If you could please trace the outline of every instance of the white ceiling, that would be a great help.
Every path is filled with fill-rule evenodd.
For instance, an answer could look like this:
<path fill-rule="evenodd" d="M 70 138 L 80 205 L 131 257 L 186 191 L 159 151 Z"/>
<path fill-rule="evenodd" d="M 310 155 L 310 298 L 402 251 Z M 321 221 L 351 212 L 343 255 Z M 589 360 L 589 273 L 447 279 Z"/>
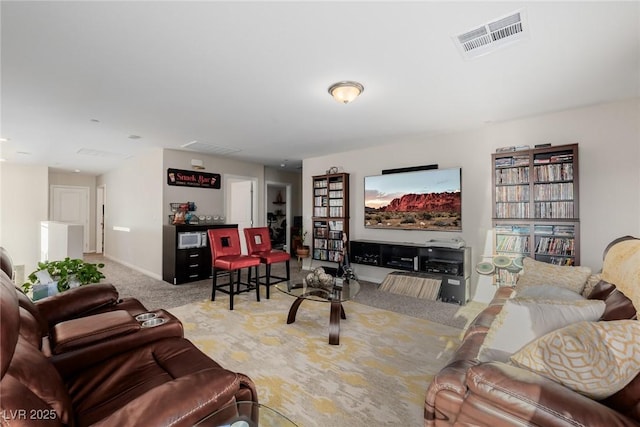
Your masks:
<path fill-rule="evenodd" d="M 477 128 L 496 122 L 582 106 L 640 96 L 640 2 L 363 2 L 267 2 L 61 1 L 23 2 L 1 1 L 1 136 L 11 140 L 0 144 L 1 154 L 8 162 L 45 164 L 54 168 L 100 174 L 114 168 L 125 159 L 155 147 L 176 148 L 194 140 L 237 151 L 230 157 L 272 165 L 300 165 L 301 159 L 389 142 L 404 136 L 424 136 Z M 451 37 L 517 10 L 526 13 L 529 35 L 526 39 L 474 60 L 463 59 Z M 364 93 L 352 104 L 340 105 L 327 94 L 327 87 L 339 80 L 355 80 L 365 85 Z"/>

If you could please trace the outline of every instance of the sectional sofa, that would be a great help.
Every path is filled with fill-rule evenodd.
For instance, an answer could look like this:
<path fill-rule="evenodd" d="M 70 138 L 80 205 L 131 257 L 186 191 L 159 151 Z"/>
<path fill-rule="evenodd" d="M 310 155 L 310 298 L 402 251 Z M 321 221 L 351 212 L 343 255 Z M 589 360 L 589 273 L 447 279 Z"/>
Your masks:
<path fill-rule="evenodd" d="M 425 427 L 460 426 L 640 426 L 640 331 L 635 308 L 640 306 L 640 239 L 627 236 L 613 242 L 606 248 L 602 273 L 593 274 L 583 267 L 557 267 L 526 260 L 523 274 L 515 287 L 498 287 L 492 301 L 466 329 L 462 342 L 449 362 L 436 376 L 428 388 L 425 403 Z"/>

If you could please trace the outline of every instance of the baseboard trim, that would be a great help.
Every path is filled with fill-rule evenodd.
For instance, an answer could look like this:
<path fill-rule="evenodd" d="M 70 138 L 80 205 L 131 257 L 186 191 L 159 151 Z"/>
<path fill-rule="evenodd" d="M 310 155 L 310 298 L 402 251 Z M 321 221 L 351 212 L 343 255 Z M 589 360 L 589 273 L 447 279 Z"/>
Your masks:
<path fill-rule="evenodd" d="M 125 261 L 112 256 L 105 253 L 101 254 L 106 258 L 119 263 L 127 267 L 137 271 L 145 275 L 158 280 L 163 281 L 162 276 L 137 266 L 129 263 Z"/>

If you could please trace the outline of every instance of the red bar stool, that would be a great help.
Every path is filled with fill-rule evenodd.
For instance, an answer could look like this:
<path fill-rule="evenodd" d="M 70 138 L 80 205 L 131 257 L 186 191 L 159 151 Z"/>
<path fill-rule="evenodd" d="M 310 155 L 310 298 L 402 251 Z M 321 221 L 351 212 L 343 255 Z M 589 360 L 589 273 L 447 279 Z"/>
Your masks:
<path fill-rule="evenodd" d="M 208 234 L 212 258 L 212 271 L 213 279 L 211 300 L 215 302 L 215 295 L 217 290 L 230 295 L 230 310 L 233 310 L 234 295 L 250 291 L 256 289 L 256 301 L 260 301 L 257 272 L 256 277 L 255 285 L 251 285 L 251 268 L 255 266 L 257 271 L 261 259 L 251 256 L 241 254 L 241 247 L 239 233 L 237 228 L 218 228 L 208 230 Z M 229 271 L 229 283 L 221 285 L 217 285 L 217 275 L 219 271 Z M 241 283 L 241 269 L 248 268 L 248 278 L 247 283 Z M 237 272 L 237 280 L 234 284 L 234 272 Z M 242 289 L 241 285 L 246 285 Z"/>
<path fill-rule="evenodd" d="M 270 299 L 270 285 L 290 280 L 290 254 L 284 251 L 274 250 L 272 248 L 269 231 L 268 227 L 255 227 L 253 228 L 245 228 L 244 231 L 248 254 L 259 259 L 260 263 L 265 264 L 266 268 L 266 272 L 264 276 L 260 276 L 257 272 L 257 283 L 261 284 L 266 286 L 266 298 Z M 271 275 L 271 265 L 277 263 L 282 263 L 283 261 L 286 265 L 286 277 L 274 276 Z M 277 280 L 273 282 L 271 280 L 272 278 Z M 259 281 L 264 278 L 264 282 Z"/>

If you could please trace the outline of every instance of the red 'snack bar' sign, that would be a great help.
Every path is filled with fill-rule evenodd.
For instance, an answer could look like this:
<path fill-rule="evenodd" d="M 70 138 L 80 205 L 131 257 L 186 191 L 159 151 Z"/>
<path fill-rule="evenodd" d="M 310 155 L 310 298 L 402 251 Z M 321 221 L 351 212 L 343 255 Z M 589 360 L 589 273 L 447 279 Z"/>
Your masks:
<path fill-rule="evenodd" d="M 221 174 L 199 172 L 195 171 L 174 169 L 169 168 L 167 175 L 167 183 L 168 185 L 219 189 L 221 188 Z"/>

